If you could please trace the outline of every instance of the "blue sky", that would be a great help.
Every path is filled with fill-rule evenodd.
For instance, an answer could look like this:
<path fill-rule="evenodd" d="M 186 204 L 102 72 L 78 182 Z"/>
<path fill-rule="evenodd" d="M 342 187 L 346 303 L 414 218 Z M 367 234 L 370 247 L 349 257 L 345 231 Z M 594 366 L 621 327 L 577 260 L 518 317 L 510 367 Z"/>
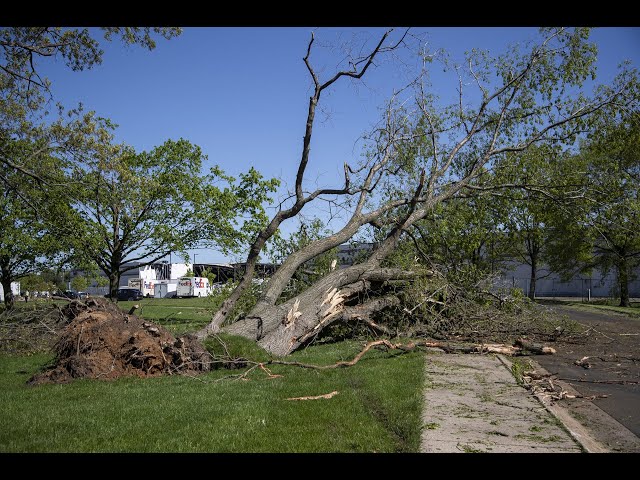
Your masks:
<path fill-rule="evenodd" d="M 169 41 L 158 40 L 156 49 L 150 52 L 137 47 L 126 48 L 117 43 L 105 43 L 103 64 L 85 72 L 72 72 L 64 68 L 61 61 L 42 63 L 43 72 L 52 80 L 54 98 L 69 107 L 80 102 L 119 125 L 115 137 L 141 150 L 150 149 L 170 138 L 185 138 L 201 147 L 212 165 L 217 163 L 228 173 L 237 174 L 254 166 L 267 177 L 280 177 L 285 185 L 292 185 L 301 150 L 311 82 L 302 60 L 312 28 L 186 27 L 182 35 Z M 322 98 L 323 111 L 318 114 L 307 178 L 314 184 L 339 186 L 343 162 L 360 157 L 358 138 L 378 120 L 380 106 L 393 90 L 402 85 L 403 76 L 396 64 L 384 61 L 365 75 L 365 85 L 342 82 Z M 423 35 L 432 49 L 443 48 L 455 59 L 471 48 L 489 49 L 492 54 L 502 52 L 509 43 L 533 38 L 537 29 L 516 27 L 502 28 L 436 27 L 411 30 Z M 608 27 L 594 30 L 591 37 L 599 46 L 598 81 L 611 81 L 618 63 L 627 59 L 635 66 L 640 66 L 640 28 Z M 316 30 L 317 47 L 311 57 L 322 79 L 334 72 L 341 53 L 321 46 L 351 39 L 354 29 L 322 28 Z M 454 81 L 434 67 L 434 89 L 444 97 L 454 94 Z M 224 257 L 216 252 L 196 250 L 198 262 L 225 261 Z M 384 30 L 379 28 L 355 29 L 356 38 L 377 38 Z"/>

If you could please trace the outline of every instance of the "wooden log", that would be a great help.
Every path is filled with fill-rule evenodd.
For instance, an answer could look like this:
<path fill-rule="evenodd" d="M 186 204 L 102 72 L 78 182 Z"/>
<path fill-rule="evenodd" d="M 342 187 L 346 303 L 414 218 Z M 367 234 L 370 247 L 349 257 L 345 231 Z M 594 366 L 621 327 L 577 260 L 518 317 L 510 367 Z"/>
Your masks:
<path fill-rule="evenodd" d="M 529 352 L 536 354 L 555 354 L 556 350 L 554 348 L 550 347 L 523 339 L 519 339 L 515 341 L 515 345 Z"/>

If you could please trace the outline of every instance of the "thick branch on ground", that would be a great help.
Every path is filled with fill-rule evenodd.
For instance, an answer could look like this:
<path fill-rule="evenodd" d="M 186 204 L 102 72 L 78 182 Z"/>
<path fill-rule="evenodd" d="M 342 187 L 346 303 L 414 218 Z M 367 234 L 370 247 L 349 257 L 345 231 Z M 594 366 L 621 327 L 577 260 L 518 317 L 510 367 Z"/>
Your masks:
<path fill-rule="evenodd" d="M 333 364 L 325 365 L 319 365 L 278 360 L 272 360 L 266 363 L 292 366 L 296 366 L 309 369 L 323 370 L 350 367 L 359 362 L 368 351 L 375 347 L 383 347 L 389 350 L 400 350 L 406 353 L 422 347 L 425 348 L 438 348 L 443 350 L 447 353 L 477 353 L 481 354 L 492 353 L 497 353 L 514 356 L 527 354 L 522 348 L 501 344 L 457 344 L 424 340 L 417 340 L 406 343 L 393 343 L 386 339 L 382 339 L 366 343 L 364 347 L 352 360 L 346 361 L 340 361 Z"/>
<path fill-rule="evenodd" d="M 366 263 L 331 272 L 298 296 L 280 305 L 258 304 L 247 317 L 225 328 L 226 332 L 257 340 L 262 347 L 277 355 L 285 355 L 295 350 L 298 346 L 319 334 L 323 328 L 340 318 L 346 300 L 370 288 L 372 282 L 383 282 L 398 279 L 412 279 L 416 273 L 399 269 L 379 268 Z M 288 321 L 295 304 L 295 312 L 302 312 L 295 319 Z"/>
<path fill-rule="evenodd" d="M 388 335 L 393 334 L 388 328 L 375 322 L 371 318 L 372 315 L 384 309 L 392 306 L 396 306 L 400 304 L 400 299 L 395 296 L 391 295 L 386 297 L 377 298 L 356 306 L 350 307 L 344 307 L 340 320 L 348 322 L 363 322 L 373 329 Z"/>

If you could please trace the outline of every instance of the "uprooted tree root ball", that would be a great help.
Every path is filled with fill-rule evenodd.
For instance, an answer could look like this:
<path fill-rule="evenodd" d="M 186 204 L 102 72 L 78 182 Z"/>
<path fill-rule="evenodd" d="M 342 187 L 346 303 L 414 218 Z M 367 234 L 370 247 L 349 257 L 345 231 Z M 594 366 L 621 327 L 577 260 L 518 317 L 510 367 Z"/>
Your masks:
<path fill-rule="evenodd" d="M 207 351 L 193 336 L 187 335 L 175 338 L 163 327 L 145 321 L 134 315 L 123 312 L 113 303 L 103 299 L 93 299 L 86 302 L 71 302 L 61 310 L 67 322 L 54 346 L 54 351 L 56 355 L 53 367 L 32 377 L 28 383 L 33 385 L 47 383 L 64 383 L 77 378 L 92 378 L 113 379 L 125 376 L 150 377 L 166 374 L 208 371 L 211 367 L 211 356 Z"/>

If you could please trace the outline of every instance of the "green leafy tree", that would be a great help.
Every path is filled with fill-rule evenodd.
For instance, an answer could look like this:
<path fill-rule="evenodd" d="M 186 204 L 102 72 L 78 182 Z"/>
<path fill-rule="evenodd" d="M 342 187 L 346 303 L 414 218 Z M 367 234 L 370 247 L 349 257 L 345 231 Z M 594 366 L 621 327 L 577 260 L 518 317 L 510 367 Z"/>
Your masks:
<path fill-rule="evenodd" d="M 118 37 L 125 45 L 139 45 L 150 50 L 156 47 L 156 37 L 160 36 L 169 39 L 181 34 L 182 29 L 174 27 L 103 27 L 99 29 L 60 27 L 3 27 L 0 31 L 0 67 L 3 83 L 9 84 L 13 92 L 26 96 L 33 95 L 34 89 L 48 89 L 51 83 L 38 73 L 39 62 L 47 58 L 55 59 L 61 58 L 66 66 L 74 71 L 81 71 L 101 64 L 104 53 L 96 36 L 101 29 L 103 37 L 108 41 Z"/>
<path fill-rule="evenodd" d="M 59 240 L 55 234 L 43 220 L 44 216 L 55 216 L 61 213 L 60 208 L 64 208 L 64 203 L 52 202 L 48 204 L 42 203 L 43 193 L 36 185 L 25 182 L 15 182 L 20 188 L 16 188 L 13 182 L 0 189 L 0 278 L 5 294 L 5 305 L 8 309 L 13 308 L 13 298 L 10 294 L 10 283 L 28 275 L 36 273 L 46 264 L 59 259 L 61 250 Z M 53 165 L 50 158 L 45 157 L 40 159 L 44 164 Z M 34 207 L 34 205 L 43 205 L 44 211 Z M 14 171 L 10 176 L 20 175 Z"/>
<path fill-rule="evenodd" d="M 510 153 L 523 152 L 538 144 L 552 144 L 565 149 L 591 128 L 598 113 L 613 105 L 631 107 L 639 101 L 637 72 L 624 66 L 610 85 L 593 86 L 584 82 L 595 77 L 596 46 L 589 41 L 589 28 L 542 28 L 538 38 L 525 44 L 513 45 L 502 55 L 492 58 L 488 52 L 470 51 L 460 63 L 444 62 L 458 87 L 459 97 L 446 105 L 433 93 L 429 79 L 431 64 L 439 54 L 423 50 L 416 64 L 420 70 L 409 84 L 396 89 L 379 123 L 366 139 L 368 150 L 357 165 L 344 165 L 345 181 L 341 188 L 319 188 L 308 193 L 303 186 L 305 170 L 308 163 L 315 110 L 322 92 L 342 77 L 361 78 L 380 52 L 390 50 L 405 41 L 406 36 L 388 46 L 390 32 L 386 32 L 371 51 L 364 47 L 359 51 L 371 53 L 344 61 L 349 66 L 322 80 L 309 61 L 314 39 L 312 35 L 303 60 L 313 82 L 301 157 L 295 180 L 295 190 L 251 247 L 247 260 L 253 261 L 284 220 L 298 215 L 305 205 L 319 197 L 341 206 L 345 223 L 332 234 L 317 240 L 291 254 L 263 287 L 259 300 L 246 318 L 224 327 L 226 332 L 257 338 L 260 345 L 278 355 L 289 353 L 312 339 L 328 324 L 346 316 L 354 302 L 362 302 L 362 310 L 371 311 L 385 307 L 387 301 L 362 300 L 371 297 L 366 291 L 388 281 L 406 279 L 410 274 L 406 270 L 380 267 L 414 225 L 430 216 L 439 205 L 496 191 L 520 188 L 511 184 L 495 185 L 487 172 L 495 171 Z M 348 241 L 366 225 L 375 225 L 387 232 L 366 261 L 325 275 L 294 299 L 279 304 L 279 299 L 291 277 L 301 265 L 328 250 Z M 219 330 L 243 289 L 248 287 L 252 270 L 248 269 L 235 292 L 222 305 L 209 324 L 196 334 L 201 338 Z M 318 308 L 329 301 L 328 296 L 332 296 L 331 309 Z"/>
<path fill-rule="evenodd" d="M 14 185 L 21 180 L 38 182 L 41 187 L 47 191 L 56 184 L 55 173 L 39 163 L 31 161 L 33 157 L 44 154 L 64 156 L 70 164 L 92 154 L 90 145 L 92 141 L 105 142 L 111 125 L 91 112 L 83 113 L 81 105 L 66 112 L 60 104 L 51 113 L 51 82 L 40 74 L 41 62 L 48 60 L 61 59 L 69 69 L 76 71 L 89 69 L 101 63 L 104 53 L 98 40 L 100 29 L 57 27 L 1 27 L 0 33 L 0 163 L 3 167 L 0 171 L 0 179 L 6 184 Z M 169 39 L 180 34 L 182 29 L 172 27 L 106 27 L 101 29 L 105 40 L 117 38 L 125 45 L 139 45 L 150 50 L 155 49 L 157 36 Z M 28 151 L 16 155 L 16 150 L 29 144 Z"/>
<path fill-rule="evenodd" d="M 469 199 L 461 199 L 439 205 L 424 219 L 414 224 L 409 237 L 405 242 L 413 243 L 416 255 L 428 264 L 435 264 L 454 275 L 465 271 L 469 273 L 472 271 L 488 273 L 497 269 L 503 249 L 504 238 L 500 226 L 499 206 L 495 200 L 488 197 L 477 197 Z"/>
<path fill-rule="evenodd" d="M 83 28 L 51 27 L 2 27 L 0 31 L 0 163 L 0 178 L 3 188 L 2 236 L 0 243 L 3 284 L 36 270 L 44 259 L 62 251 L 59 240 L 52 239 L 50 232 L 54 222 L 66 223 L 70 217 L 66 210 L 71 202 L 70 194 L 72 189 L 64 175 L 65 171 L 95 156 L 110 142 L 113 124 L 91 112 L 84 112 L 81 106 L 67 111 L 59 104 L 51 113 L 51 82 L 40 74 L 41 62 L 61 57 L 67 67 L 75 71 L 89 69 L 102 62 L 103 52 L 95 35 L 100 31 Z M 160 36 L 168 39 L 180 34 L 181 29 L 166 27 L 108 27 L 102 29 L 106 41 L 117 37 L 126 45 L 137 44 L 149 49 L 155 48 L 155 37 Z M 9 295 L 6 301 L 13 301 Z"/>
<path fill-rule="evenodd" d="M 181 139 L 177 141 L 169 140 L 149 152 L 137 153 L 128 147 L 104 149 L 101 157 L 83 163 L 75 168 L 69 182 L 75 188 L 71 194 L 74 213 L 63 225 L 58 224 L 70 250 L 88 262 L 94 262 L 109 279 L 111 296 L 115 295 L 122 273 L 157 261 L 172 252 L 181 252 L 186 256 L 186 250 L 198 243 L 214 245 L 225 252 L 235 251 L 250 236 L 264 214 L 261 207 L 269 191 L 275 187 L 273 181 L 262 181 L 260 175 L 252 169 L 237 181 L 216 167 L 207 175 L 201 175 L 203 156 L 199 147 Z M 245 222 L 238 212 L 251 216 L 251 221 Z"/>
<path fill-rule="evenodd" d="M 214 284 L 216 281 L 216 274 L 209 268 L 204 268 L 201 273 L 201 276 L 208 279 L 210 285 Z"/>
<path fill-rule="evenodd" d="M 580 175 L 580 170 L 571 156 L 548 144 L 541 144 L 521 153 L 508 154 L 497 170 L 493 181 L 498 185 L 510 184 L 515 187 L 507 190 L 503 189 L 497 195 L 504 208 L 501 218 L 506 238 L 504 254 L 517 261 L 529 265 L 530 275 L 528 295 L 531 300 L 535 299 L 537 280 L 550 274 L 553 270 L 542 270 L 543 265 L 549 265 L 550 233 L 555 225 L 563 220 L 567 206 L 579 199 L 583 198 L 585 189 L 584 180 Z"/>
<path fill-rule="evenodd" d="M 77 275 L 72 278 L 71 282 L 71 286 L 73 290 L 78 291 L 85 291 L 92 284 L 91 279 L 84 275 Z"/>
<path fill-rule="evenodd" d="M 629 293 L 629 284 L 634 278 L 634 270 L 640 262 L 640 115 L 637 110 L 618 115 L 603 115 L 602 122 L 582 145 L 581 150 L 575 161 L 582 162 L 585 184 L 588 190 L 583 201 L 575 204 L 552 228 L 553 263 L 567 276 L 574 272 L 590 273 L 596 266 L 604 275 L 613 270 L 616 274 L 621 306 L 630 306 Z"/>

